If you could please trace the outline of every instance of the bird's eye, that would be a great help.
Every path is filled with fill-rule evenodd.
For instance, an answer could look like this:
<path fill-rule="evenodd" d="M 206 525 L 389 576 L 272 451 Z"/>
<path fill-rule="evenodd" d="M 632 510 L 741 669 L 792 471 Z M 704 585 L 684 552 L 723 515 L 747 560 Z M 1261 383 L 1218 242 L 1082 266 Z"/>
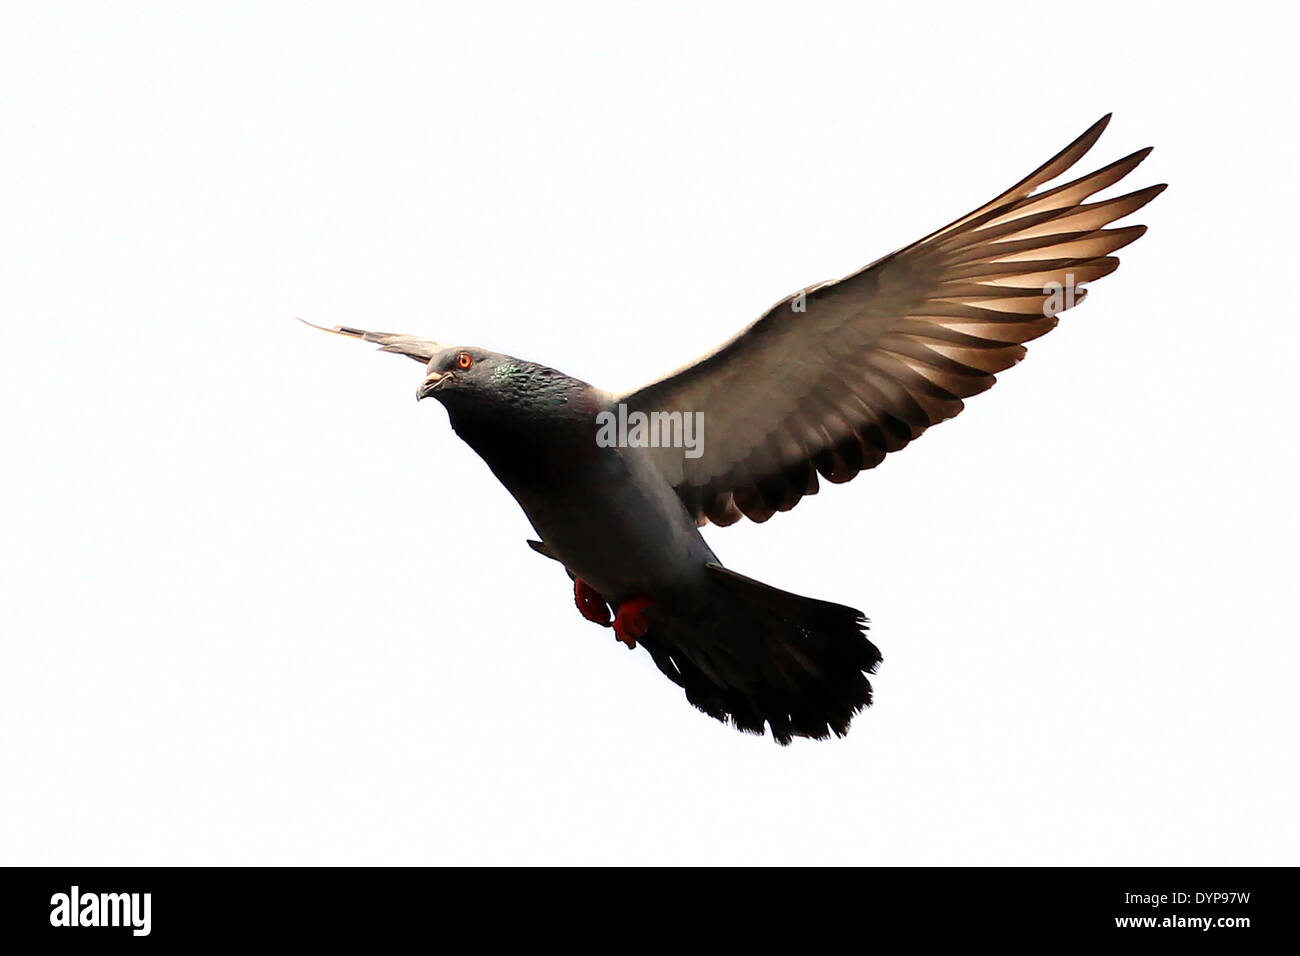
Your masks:
<path fill-rule="evenodd" d="M 458 368 L 462 370 L 467 370 L 472 366 L 473 362 L 472 356 L 467 352 L 461 352 L 456 356 L 455 363 Z"/>

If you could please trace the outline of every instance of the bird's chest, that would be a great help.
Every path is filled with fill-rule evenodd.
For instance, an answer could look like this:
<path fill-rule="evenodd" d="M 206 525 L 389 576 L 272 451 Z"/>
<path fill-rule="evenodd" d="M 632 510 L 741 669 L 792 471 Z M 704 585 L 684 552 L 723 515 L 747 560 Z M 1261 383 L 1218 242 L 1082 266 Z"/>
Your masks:
<path fill-rule="evenodd" d="M 500 436 L 467 435 L 457 429 L 484 459 L 504 486 L 510 491 L 549 550 L 573 573 L 611 600 L 685 587 L 703 574 L 703 563 L 715 559 L 672 488 L 649 461 L 632 450 L 599 447 L 594 437 L 533 433 L 502 441 Z"/>
<path fill-rule="evenodd" d="M 597 447 L 582 422 L 522 421 L 503 422 L 453 415 L 452 424 L 455 431 L 488 465 L 498 479 L 518 500 L 543 501 L 561 499 L 572 493 L 575 486 L 589 480 L 591 471 L 596 467 Z"/>
<path fill-rule="evenodd" d="M 525 486 L 514 495 L 547 547 L 577 577 L 585 581 L 612 602 L 638 595 L 657 595 L 669 590 L 687 589 L 702 578 L 704 564 L 715 559 L 669 484 L 657 473 L 643 472 L 626 456 L 612 450 L 588 462 L 585 469 L 574 468 L 563 488 Z"/>

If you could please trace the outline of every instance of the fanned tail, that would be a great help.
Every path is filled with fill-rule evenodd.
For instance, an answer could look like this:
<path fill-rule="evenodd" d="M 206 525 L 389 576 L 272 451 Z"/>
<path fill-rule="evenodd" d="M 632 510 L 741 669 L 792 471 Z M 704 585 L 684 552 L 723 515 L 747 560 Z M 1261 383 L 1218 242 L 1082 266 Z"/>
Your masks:
<path fill-rule="evenodd" d="M 769 726 L 776 742 L 786 746 L 795 736 L 820 739 L 847 734 L 852 717 L 872 702 L 872 687 L 866 675 L 874 672 L 882 659 L 878 648 L 866 637 L 867 619 L 853 608 L 782 591 L 710 563 L 711 598 L 703 610 L 688 615 L 657 605 L 649 632 L 641 641 L 661 671 L 683 688 L 689 701 L 701 711 L 742 731 L 762 735 Z"/>

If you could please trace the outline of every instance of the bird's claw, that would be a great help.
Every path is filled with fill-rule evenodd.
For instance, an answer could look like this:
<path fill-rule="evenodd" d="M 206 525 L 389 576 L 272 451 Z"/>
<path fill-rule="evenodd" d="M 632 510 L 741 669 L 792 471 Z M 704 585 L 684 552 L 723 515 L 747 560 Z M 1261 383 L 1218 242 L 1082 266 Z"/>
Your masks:
<path fill-rule="evenodd" d="M 580 579 L 575 578 L 574 587 L 575 604 L 583 617 L 592 622 L 606 627 L 610 626 L 611 612 L 605 599 L 592 587 Z"/>
<path fill-rule="evenodd" d="M 625 644 L 630 650 L 636 648 L 636 641 L 647 633 L 649 626 L 646 611 L 653 603 L 650 598 L 636 597 L 625 600 L 620 604 L 613 624 L 617 640 Z"/>

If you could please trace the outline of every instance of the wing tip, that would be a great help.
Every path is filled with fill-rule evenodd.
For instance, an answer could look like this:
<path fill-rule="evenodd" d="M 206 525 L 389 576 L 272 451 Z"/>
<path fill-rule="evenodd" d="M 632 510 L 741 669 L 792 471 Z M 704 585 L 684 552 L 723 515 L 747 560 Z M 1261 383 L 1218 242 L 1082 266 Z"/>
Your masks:
<path fill-rule="evenodd" d="M 354 338 L 364 339 L 367 334 L 364 330 L 343 326 L 337 326 L 329 327 L 313 323 L 299 316 L 294 316 L 295 319 L 308 327 L 332 334 L 336 334 Z"/>
<path fill-rule="evenodd" d="M 294 316 L 295 320 L 311 328 L 329 332 L 334 330 L 327 327 L 315 324 L 299 316 Z"/>
<path fill-rule="evenodd" d="M 1108 126 L 1114 113 L 1108 112 L 1095 122 L 1068 147 L 1064 150 L 1063 154 L 1070 152 L 1074 147 L 1083 147 L 1075 161 L 1092 148 Z"/>

